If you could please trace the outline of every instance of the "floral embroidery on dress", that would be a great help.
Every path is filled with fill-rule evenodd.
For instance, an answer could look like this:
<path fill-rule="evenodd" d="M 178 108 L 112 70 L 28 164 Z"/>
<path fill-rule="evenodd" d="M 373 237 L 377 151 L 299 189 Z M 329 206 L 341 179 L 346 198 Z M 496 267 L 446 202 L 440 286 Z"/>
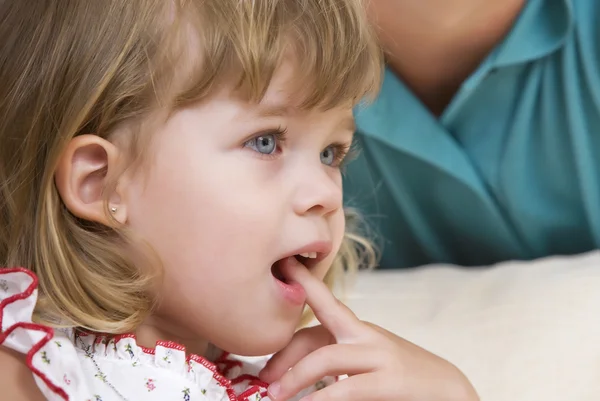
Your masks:
<path fill-rule="evenodd" d="M 184 401 L 190 401 L 190 389 L 188 388 L 186 388 L 182 391 L 184 395 L 183 398 Z"/>
<path fill-rule="evenodd" d="M 71 380 L 69 379 L 68 378 L 66 374 L 64 374 L 63 379 L 64 382 L 68 385 L 72 384 L 71 383 Z"/>
<path fill-rule="evenodd" d="M 95 374 L 95 377 L 102 381 L 104 383 L 108 382 L 107 381 L 106 375 L 103 373 L 99 372 Z"/>
<path fill-rule="evenodd" d="M 0 280 L 0 289 L 4 291 L 4 292 L 8 292 L 9 290 L 8 284 L 6 280 Z"/>
<path fill-rule="evenodd" d="M 49 365 L 51 362 L 47 355 L 47 353 L 46 351 L 42 351 L 41 354 L 41 358 L 44 363 Z"/>
<path fill-rule="evenodd" d="M 133 359 L 135 355 L 134 355 L 131 344 L 127 344 L 125 348 L 125 350 L 130 356 Z M 116 349 L 116 342 L 115 344 L 115 351 Z"/>
<path fill-rule="evenodd" d="M 149 392 L 154 391 L 156 388 L 155 380 L 153 379 L 146 379 L 146 383 L 145 385 L 148 391 Z"/>
<path fill-rule="evenodd" d="M 91 346 L 86 344 L 87 345 L 82 346 L 82 350 L 84 351 L 86 357 L 91 359 L 92 355 L 91 348 L 92 350 Z"/>

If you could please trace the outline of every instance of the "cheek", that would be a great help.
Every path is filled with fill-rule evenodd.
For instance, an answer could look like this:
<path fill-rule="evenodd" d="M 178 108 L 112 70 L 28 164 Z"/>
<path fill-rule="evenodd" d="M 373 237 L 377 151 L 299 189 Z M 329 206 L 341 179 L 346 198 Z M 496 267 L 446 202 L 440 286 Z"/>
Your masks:
<path fill-rule="evenodd" d="M 198 270 L 211 269 L 216 265 L 240 265 L 239 261 L 263 256 L 273 234 L 278 231 L 279 215 L 282 203 L 275 190 L 266 182 L 243 165 L 245 159 L 237 157 L 224 157 L 216 152 L 189 151 L 189 149 L 169 149 L 167 144 L 157 156 L 156 164 L 145 182 L 145 187 L 135 190 L 130 222 L 131 228 L 145 238 L 158 253 L 166 267 L 176 266 L 179 270 L 193 269 L 197 276 Z M 241 279 L 245 276 L 234 268 L 228 270 L 229 276 Z"/>

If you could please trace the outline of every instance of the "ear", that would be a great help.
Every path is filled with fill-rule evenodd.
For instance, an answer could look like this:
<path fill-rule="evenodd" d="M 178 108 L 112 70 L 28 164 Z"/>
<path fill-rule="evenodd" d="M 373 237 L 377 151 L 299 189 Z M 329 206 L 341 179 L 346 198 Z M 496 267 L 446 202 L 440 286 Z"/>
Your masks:
<path fill-rule="evenodd" d="M 72 139 L 61 156 L 55 174 L 55 184 L 64 203 L 72 214 L 83 219 L 100 223 L 106 225 L 110 225 L 116 220 L 121 223 L 125 223 L 127 219 L 127 211 L 124 203 L 121 199 L 117 185 L 113 193 L 108 194 L 108 211 L 104 202 L 109 176 L 117 169 L 120 153 L 117 147 L 107 140 L 94 135 L 81 135 Z"/>

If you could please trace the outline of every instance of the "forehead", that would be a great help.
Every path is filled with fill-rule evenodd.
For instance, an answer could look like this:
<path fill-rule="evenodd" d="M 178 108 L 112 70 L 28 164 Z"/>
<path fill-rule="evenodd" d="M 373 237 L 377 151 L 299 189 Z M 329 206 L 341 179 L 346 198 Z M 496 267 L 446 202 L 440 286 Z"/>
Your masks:
<path fill-rule="evenodd" d="M 298 57 L 289 50 L 285 55 L 275 70 L 263 95 L 254 101 L 250 100 L 249 103 L 254 104 L 261 115 L 270 116 L 292 115 L 297 113 L 326 111 L 330 109 L 335 109 L 339 111 L 345 111 L 351 114 L 353 104 L 350 100 L 330 107 L 326 107 L 322 105 L 315 105 L 307 107 L 304 100 L 314 92 L 316 83 L 302 71 L 302 66 L 298 61 Z M 239 99 L 248 101 L 247 94 L 241 89 L 229 86 L 228 93 Z"/>
<path fill-rule="evenodd" d="M 320 114 L 319 121 L 328 120 L 334 120 L 335 125 L 349 131 L 354 131 L 354 120 L 352 112 L 352 103 L 348 102 L 328 108 L 318 107 L 305 108 L 303 103 L 308 91 L 312 90 L 304 78 L 299 72 L 300 65 L 296 62 L 297 58 L 292 55 L 284 59 L 274 73 L 272 79 L 263 96 L 258 102 L 250 103 L 256 117 L 315 117 Z"/>

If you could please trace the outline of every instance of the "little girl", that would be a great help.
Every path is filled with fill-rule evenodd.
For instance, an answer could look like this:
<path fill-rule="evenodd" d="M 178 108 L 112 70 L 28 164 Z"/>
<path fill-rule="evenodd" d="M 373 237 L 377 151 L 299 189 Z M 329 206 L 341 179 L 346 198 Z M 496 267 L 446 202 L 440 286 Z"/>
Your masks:
<path fill-rule="evenodd" d="M 455 367 L 379 328 L 360 322 L 323 286 L 342 268 L 353 270 L 368 243 L 345 232 L 340 169 L 353 139 L 352 107 L 377 88 L 381 70 L 379 53 L 359 0 L 8 0 L 0 2 L 0 264 L 11 267 L 0 270 L 0 387 L 6 400 L 132 401 L 161 400 L 287 400 L 296 397 L 313 400 L 473 399 L 473 389 Z M 296 332 L 306 302 L 323 325 Z M 257 356 L 277 353 L 265 368 L 258 362 L 231 355 Z M 350 378 L 337 382 L 329 377 L 348 374 Z"/>

